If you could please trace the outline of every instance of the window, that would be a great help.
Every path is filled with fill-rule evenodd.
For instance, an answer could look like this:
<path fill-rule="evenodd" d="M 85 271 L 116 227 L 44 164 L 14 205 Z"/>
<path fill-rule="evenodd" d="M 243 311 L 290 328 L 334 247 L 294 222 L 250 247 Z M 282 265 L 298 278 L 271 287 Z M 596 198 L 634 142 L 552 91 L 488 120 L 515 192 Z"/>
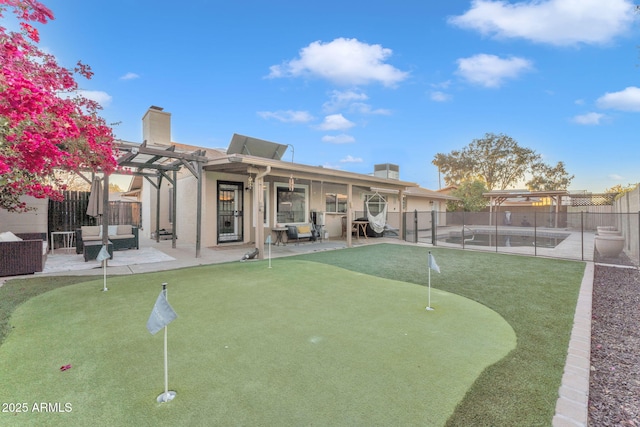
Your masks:
<path fill-rule="evenodd" d="M 306 186 L 296 186 L 291 192 L 286 184 L 276 184 L 276 217 L 278 223 L 303 223 L 307 221 L 307 190 Z"/>
<path fill-rule="evenodd" d="M 337 213 L 347 213 L 347 194 L 331 193 L 325 193 L 325 208 L 326 212 Z"/>

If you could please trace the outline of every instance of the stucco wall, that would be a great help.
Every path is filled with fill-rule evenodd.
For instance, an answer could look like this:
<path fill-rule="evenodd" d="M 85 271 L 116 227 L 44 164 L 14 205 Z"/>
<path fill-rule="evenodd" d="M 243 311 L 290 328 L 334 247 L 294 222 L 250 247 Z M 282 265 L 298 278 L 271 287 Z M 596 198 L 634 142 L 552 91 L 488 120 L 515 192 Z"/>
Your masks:
<path fill-rule="evenodd" d="M 48 199 L 39 199 L 29 196 L 25 196 L 20 199 L 28 204 L 28 206 L 36 209 L 22 213 L 12 213 L 0 208 L 0 232 L 9 231 L 16 233 L 48 233 Z"/>
<path fill-rule="evenodd" d="M 640 185 L 637 188 L 632 191 L 626 193 L 614 202 L 615 212 L 619 213 L 616 226 L 622 233 L 625 238 L 625 252 L 633 259 L 639 261 L 640 245 Z"/>

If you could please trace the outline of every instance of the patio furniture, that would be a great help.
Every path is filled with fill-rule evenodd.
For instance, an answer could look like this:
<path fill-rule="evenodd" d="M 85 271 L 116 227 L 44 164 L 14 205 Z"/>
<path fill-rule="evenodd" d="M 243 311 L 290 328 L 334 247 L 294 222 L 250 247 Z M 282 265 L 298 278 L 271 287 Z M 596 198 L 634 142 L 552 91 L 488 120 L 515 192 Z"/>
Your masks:
<path fill-rule="evenodd" d="M 276 233 L 276 238 L 274 244 L 275 245 L 277 246 L 281 244 L 286 245 L 286 243 L 283 238 L 287 233 L 288 229 L 287 227 L 276 227 L 271 230 Z"/>
<path fill-rule="evenodd" d="M 354 230 L 357 230 L 358 237 L 361 236 L 365 236 L 366 238 L 371 237 L 383 237 L 383 232 L 378 233 L 374 229 L 371 224 L 371 223 L 367 217 L 361 217 L 357 218 L 352 222 Z"/>
<path fill-rule="evenodd" d="M 61 246 L 58 247 L 67 250 L 73 248 L 73 243 L 75 232 L 73 231 L 55 231 L 50 233 L 51 237 L 50 243 L 51 242 L 50 248 L 51 254 L 54 254 L 55 244 L 55 236 L 62 236 Z"/>
<path fill-rule="evenodd" d="M 369 225 L 369 221 L 367 220 L 356 220 L 352 222 L 352 223 L 357 230 L 356 235 L 358 240 L 360 237 L 360 235 L 364 235 L 365 238 L 368 239 L 367 232 L 367 228 Z"/>
<path fill-rule="evenodd" d="M 95 260 L 103 246 L 103 241 L 88 241 L 84 243 L 83 250 L 84 261 L 86 262 L 90 260 Z M 107 248 L 111 259 L 113 259 L 113 255 L 114 247 L 113 243 L 109 240 Z"/>
<path fill-rule="evenodd" d="M 309 223 L 310 224 L 291 225 L 287 225 L 287 236 L 289 241 L 294 240 L 298 243 L 302 239 L 309 239 L 310 241 L 314 241 L 318 238 L 317 232 L 313 224 Z"/>
<path fill-rule="evenodd" d="M 0 277 L 4 276 L 8 276 L 32 274 L 43 271 L 47 255 L 47 233 L 15 233 L 6 232 L 0 234 Z"/>
<path fill-rule="evenodd" d="M 346 237 L 347 229 L 347 217 L 342 215 L 341 219 L 341 223 L 342 231 L 341 236 L 342 238 Z M 352 236 L 356 235 L 357 232 L 358 234 L 358 225 L 354 222 L 352 222 L 351 227 L 351 234 Z"/>
<path fill-rule="evenodd" d="M 138 228 L 130 225 L 110 225 L 108 228 L 108 239 L 113 243 L 113 250 L 135 249 L 139 249 L 139 232 Z M 83 247 L 87 242 L 96 241 L 102 242 L 102 226 L 83 226 L 76 231 L 76 253 L 79 254 L 83 253 Z"/>

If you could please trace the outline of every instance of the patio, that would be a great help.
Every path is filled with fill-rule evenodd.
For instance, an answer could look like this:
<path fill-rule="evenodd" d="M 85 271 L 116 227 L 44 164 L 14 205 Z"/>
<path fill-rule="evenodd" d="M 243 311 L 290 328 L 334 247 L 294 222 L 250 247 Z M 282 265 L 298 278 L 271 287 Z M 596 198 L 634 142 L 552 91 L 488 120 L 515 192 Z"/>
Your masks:
<path fill-rule="evenodd" d="M 176 242 L 176 248 L 172 248 L 171 240 L 162 240 L 158 242 L 152 239 L 140 238 L 140 250 L 114 251 L 113 260 L 108 261 L 108 275 L 121 275 L 153 272 L 202 265 L 240 261 L 245 253 L 250 252 L 255 248 L 255 244 L 231 244 L 210 248 L 201 248 L 200 258 L 195 258 L 193 244 Z M 75 254 L 75 249 L 58 250 L 53 254 L 49 254 L 43 272 L 34 275 L 103 275 L 101 264 L 96 260 L 85 262 L 82 255 Z M 346 241 L 341 239 L 326 240 L 282 245 L 271 245 L 270 250 L 271 258 L 276 258 L 320 251 L 343 249 L 347 247 Z M 396 238 L 376 238 L 374 239 L 354 239 L 353 246 L 384 243 L 404 244 L 405 242 Z M 269 256 L 269 245 L 265 245 L 265 262 Z M 256 262 L 256 260 L 251 260 L 247 262 Z M 11 277 L 0 278 L 5 280 Z"/>

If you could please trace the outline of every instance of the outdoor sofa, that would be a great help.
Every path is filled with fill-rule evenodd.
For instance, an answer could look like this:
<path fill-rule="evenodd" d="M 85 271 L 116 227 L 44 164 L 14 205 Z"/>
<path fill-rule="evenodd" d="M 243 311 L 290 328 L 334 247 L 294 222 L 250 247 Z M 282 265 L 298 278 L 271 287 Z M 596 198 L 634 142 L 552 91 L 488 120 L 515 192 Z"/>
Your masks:
<path fill-rule="evenodd" d="M 47 255 L 47 233 L 17 233 L 5 232 L 0 234 L 0 277 L 5 276 L 10 276 L 32 274 L 43 271 Z"/>
<path fill-rule="evenodd" d="M 311 222 L 307 224 L 291 225 L 287 225 L 287 235 L 288 241 L 294 241 L 298 242 L 302 239 L 308 239 L 311 241 L 315 241 L 319 236 L 319 234 L 315 227 Z"/>
<path fill-rule="evenodd" d="M 113 243 L 113 250 L 139 249 L 139 231 L 137 227 L 130 225 L 110 225 L 108 228 L 108 239 Z M 84 242 L 89 241 L 102 241 L 102 226 L 84 226 L 76 230 L 76 254 L 82 254 L 84 250 Z"/>

